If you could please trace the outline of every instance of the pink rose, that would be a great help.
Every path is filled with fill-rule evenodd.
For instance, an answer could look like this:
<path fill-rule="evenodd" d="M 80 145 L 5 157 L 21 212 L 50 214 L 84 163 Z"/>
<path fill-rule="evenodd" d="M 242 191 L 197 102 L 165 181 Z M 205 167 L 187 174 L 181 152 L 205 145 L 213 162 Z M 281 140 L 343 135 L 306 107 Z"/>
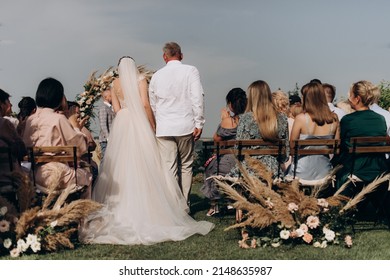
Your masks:
<path fill-rule="evenodd" d="M 300 229 L 305 233 L 308 232 L 308 226 L 305 224 L 301 224 L 299 228 Z"/>
<path fill-rule="evenodd" d="M 352 247 L 353 242 L 352 241 L 352 237 L 350 235 L 346 235 L 344 240 L 346 245 L 348 248 Z"/>
<path fill-rule="evenodd" d="M 306 221 L 307 226 L 311 229 L 314 229 L 318 227 L 320 223 L 319 218 L 316 216 L 312 216 L 312 215 L 308 217 Z"/>
<path fill-rule="evenodd" d="M 307 243 L 311 243 L 313 239 L 313 237 L 310 233 L 306 233 L 304 234 L 302 239 Z"/>

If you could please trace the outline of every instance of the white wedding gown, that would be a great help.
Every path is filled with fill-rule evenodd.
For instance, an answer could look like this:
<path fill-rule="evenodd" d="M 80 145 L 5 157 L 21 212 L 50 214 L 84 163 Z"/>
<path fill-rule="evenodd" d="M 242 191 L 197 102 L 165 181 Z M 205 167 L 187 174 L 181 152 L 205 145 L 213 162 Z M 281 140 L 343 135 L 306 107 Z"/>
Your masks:
<path fill-rule="evenodd" d="M 143 244 L 147 245 L 167 241 L 176 241 L 183 240 L 194 234 L 206 234 L 213 229 L 214 224 L 204 221 L 196 221 L 187 214 L 188 207 L 176 181 L 162 162 L 154 134 L 147 119 L 138 91 L 129 92 L 132 88 L 126 87 L 121 79 L 122 88 L 124 95 L 124 100 L 120 100 L 122 109 L 117 113 L 113 123 L 103 163 L 93 193 L 93 199 L 103 204 L 103 208 L 88 217 L 80 231 L 80 241 L 87 243 L 126 244 Z M 124 73 L 120 63 L 119 70 L 120 77 Z M 139 78 L 131 81 L 138 86 Z"/>

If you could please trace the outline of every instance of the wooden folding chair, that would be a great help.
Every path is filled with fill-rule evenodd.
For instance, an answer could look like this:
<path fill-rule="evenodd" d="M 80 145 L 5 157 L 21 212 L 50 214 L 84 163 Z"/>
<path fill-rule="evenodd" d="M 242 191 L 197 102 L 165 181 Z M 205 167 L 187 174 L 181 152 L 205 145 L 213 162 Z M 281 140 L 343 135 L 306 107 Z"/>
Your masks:
<path fill-rule="evenodd" d="M 298 162 L 299 158 L 306 156 L 317 155 L 323 155 L 331 157 L 340 153 L 340 140 L 336 139 L 324 139 L 316 138 L 314 139 L 298 139 L 291 142 L 291 153 L 293 161 L 294 166 L 293 175 L 293 179 L 296 179 L 296 174 Z M 306 180 L 299 178 L 300 187 L 307 193 L 312 193 L 314 186 L 320 186 L 324 184 L 331 179 L 332 175 L 332 173 L 322 179 L 316 180 Z"/>
<path fill-rule="evenodd" d="M 78 167 L 77 146 L 38 146 L 34 147 L 28 147 L 29 153 L 29 159 L 31 163 L 31 168 L 34 186 L 39 190 L 45 193 L 47 192 L 46 188 L 45 188 L 36 184 L 35 172 L 37 167 L 37 165 L 51 162 L 55 162 L 66 163 L 73 167 L 76 173 Z M 77 186 L 77 176 L 75 176 L 76 184 Z"/>
<path fill-rule="evenodd" d="M 356 159 L 358 155 L 365 155 L 374 154 L 380 155 L 381 153 L 385 159 L 390 153 L 390 136 L 369 136 L 367 137 L 353 137 L 349 140 L 353 147 L 349 147 L 349 151 L 352 155 L 352 161 L 350 175 L 354 174 L 355 164 Z M 390 195 L 390 186 L 388 190 L 383 198 L 381 205 L 378 205 L 378 211 L 386 217 L 388 225 L 390 229 L 390 205 L 385 205 L 388 203 Z M 388 168 L 387 172 L 390 171 Z"/>
<path fill-rule="evenodd" d="M 286 149 L 285 140 L 281 139 L 274 141 L 268 141 L 261 139 L 252 139 L 248 140 L 235 140 L 219 141 L 215 142 L 215 146 L 217 155 L 217 159 L 218 163 L 217 168 L 217 173 L 219 170 L 219 161 L 221 156 L 227 154 L 235 154 L 240 162 L 244 159 L 245 155 L 252 156 L 268 155 L 276 157 L 279 163 L 278 170 L 278 178 L 280 177 L 281 171 L 281 160 L 284 154 L 286 154 Z"/>
<path fill-rule="evenodd" d="M 303 156 L 316 155 L 327 155 L 329 156 L 337 154 L 340 152 L 340 141 L 337 139 L 300 139 L 292 141 L 291 149 L 291 153 L 293 157 L 294 167 L 293 176 L 296 177 L 296 171 L 299 158 Z"/>
<path fill-rule="evenodd" d="M 372 136 L 370 137 L 352 137 L 350 140 L 352 147 L 349 148 L 349 152 L 352 156 L 351 174 L 353 174 L 355 165 L 356 157 L 359 154 L 381 154 L 385 155 L 390 153 L 390 136 Z"/>
<path fill-rule="evenodd" d="M 14 169 L 13 163 L 14 164 L 11 148 L 9 147 L 0 147 L 0 164 L 2 168 L 1 172 L 3 176 L 4 175 L 7 174 L 11 175 Z M 0 196 L 2 196 L 6 198 L 11 202 L 13 203 L 17 203 L 17 193 L 16 195 L 17 187 L 11 176 L 10 175 L 10 179 L 2 180 L 0 180 Z"/>

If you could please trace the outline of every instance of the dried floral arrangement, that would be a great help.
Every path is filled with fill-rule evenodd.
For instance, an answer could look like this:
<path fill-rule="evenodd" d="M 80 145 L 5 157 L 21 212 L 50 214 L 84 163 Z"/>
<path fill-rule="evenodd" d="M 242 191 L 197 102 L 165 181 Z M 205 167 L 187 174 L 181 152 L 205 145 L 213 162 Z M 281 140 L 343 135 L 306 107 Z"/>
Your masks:
<path fill-rule="evenodd" d="M 36 204 L 37 197 L 31 181 L 27 175 L 15 172 L 12 175 L 19 185 L 18 193 L 20 212 L 10 203 L 4 198 L 0 196 L 0 255 L 4 255 L 8 254 L 12 257 L 18 257 L 23 254 L 54 252 L 63 249 L 73 249 L 76 242 L 78 242 L 77 232 L 81 221 L 87 216 L 101 207 L 100 204 L 91 200 L 81 199 L 70 200 L 72 195 L 76 194 L 79 190 L 76 185 L 72 185 L 64 189 L 60 184 L 61 172 L 53 172 L 53 179 L 48 188 L 48 194 L 38 206 L 31 206 Z"/>
<path fill-rule="evenodd" d="M 118 71 L 111 66 L 100 75 L 96 78 L 97 71 L 92 72 L 87 81 L 84 85 L 84 91 L 76 96 L 76 101 L 80 106 L 80 115 L 82 118 L 89 117 L 85 125 L 89 130 L 90 124 L 90 119 L 93 119 L 95 116 L 94 110 L 96 102 L 101 98 L 101 94 L 106 90 L 110 88 L 112 83 L 115 78 L 119 77 Z M 143 65 L 137 66 L 139 72 L 144 75 L 148 82 L 149 82 L 154 72 L 148 69 Z"/>
<path fill-rule="evenodd" d="M 242 239 L 238 243 L 241 248 L 252 248 L 270 246 L 277 247 L 283 244 L 309 244 L 317 247 L 324 248 L 331 244 L 339 244 L 348 247 L 352 247 L 351 225 L 355 222 L 353 213 L 357 205 L 367 194 L 373 192 L 382 183 L 390 180 L 390 174 L 381 176 L 367 186 L 356 196 L 352 199 L 341 195 L 339 191 L 332 195 L 325 198 L 318 198 L 319 194 L 329 186 L 332 176 L 338 168 L 329 175 L 329 179 L 322 184 L 314 187 L 311 193 L 307 194 L 300 189 L 298 180 L 287 182 L 273 180 L 271 172 L 257 160 L 247 158 L 246 160 L 254 174 L 250 173 L 239 163 L 241 178 L 233 178 L 218 176 L 213 177 L 222 192 L 235 202 L 233 206 L 237 209 L 242 209 L 244 214 L 241 220 L 226 229 L 227 230 L 236 228 L 241 229 Z"/>

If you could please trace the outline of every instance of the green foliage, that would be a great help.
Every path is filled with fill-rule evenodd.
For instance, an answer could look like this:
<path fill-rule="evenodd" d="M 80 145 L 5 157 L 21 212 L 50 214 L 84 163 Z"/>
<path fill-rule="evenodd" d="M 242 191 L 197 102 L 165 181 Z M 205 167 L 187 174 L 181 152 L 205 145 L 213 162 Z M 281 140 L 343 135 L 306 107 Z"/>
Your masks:
<path fill-rule="evenodd" d="M 296 83 L 294 89 L 292 90 L 287 91 L 288 95 L 289 96 L 294 95 L 298 95 L 299 97 L 300 93 L 300 89 L 298 85 L 298 83 Z"/>
<path fill-rule="evenodd" d="M 380 82 L 379 87 L 381 94 L 380 98 L 378 102 L 378 105 L 386 110 L 389 108 L 390 108 L 390 81 L 381 81 L 381 84 Z"/>

